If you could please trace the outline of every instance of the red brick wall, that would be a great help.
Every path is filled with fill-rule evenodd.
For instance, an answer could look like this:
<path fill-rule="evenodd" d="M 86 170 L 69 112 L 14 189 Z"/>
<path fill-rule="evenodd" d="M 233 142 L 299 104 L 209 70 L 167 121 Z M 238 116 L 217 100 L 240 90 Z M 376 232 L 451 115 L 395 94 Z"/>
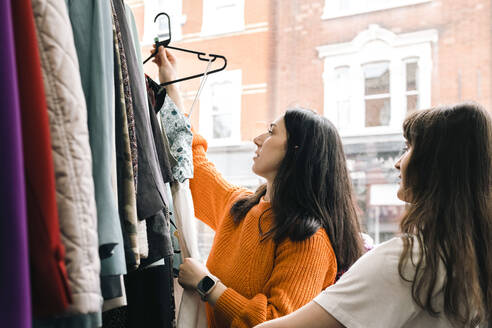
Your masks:
<path fill-rule="evenodd" d="M 297 104 L 323 112 L 323 60 L 318 58 L 316 47 L 323 45 L 350 41 L 371 24 L 377 24 L 397 34 L 429 29 L 438 29 L 438 41 L 432 51 L 432 105 L 468 100 L 478 101 L 490 109 L 492 103 L 491 44 L 491 5 L 489 1 L 479 0 L 461 0 L 435 1 L 409 6 L 326 20 L 322 19 L 324 0 L 271 1 L 257 0 L 245 0 L 245 25 L 268 23 L 267 31 L 253 33 L 247 28 L 245 33 L 234 33 L 200 39 L 202 20 L 202 0 L 183 0 L 183 13 L 187 18 L 182 28 L 183 40 L 171 44 L 175 46 L 224 55 L 228 60 L 228 70 L 242 68 L 242 85 L 267 83 L 267 93 L 242 94 L 241 132 L 243 140 L 250 140 L 265 127 L 265 122 L 272 120 L 291 105 Z M 207 63 L 198 61 L 193 55 L 178 53 L 180 76 L 204 71 Z M 182 92 L 186 94 L 185 107 L 189 108 L 199 84 L 199 78 L 181 84 Z M 144 9 L 142 0 L 130 0 L 138 24 L 139 32 L 143 34 Z M 156 73 L 154 65 L 150 62 L 144 69 L 153 77 Z M 192 122 L 198 127 L 199 105 L 194 110 Z M 149 47 L 144 47 L 144 55 L 147 55 Z"/>

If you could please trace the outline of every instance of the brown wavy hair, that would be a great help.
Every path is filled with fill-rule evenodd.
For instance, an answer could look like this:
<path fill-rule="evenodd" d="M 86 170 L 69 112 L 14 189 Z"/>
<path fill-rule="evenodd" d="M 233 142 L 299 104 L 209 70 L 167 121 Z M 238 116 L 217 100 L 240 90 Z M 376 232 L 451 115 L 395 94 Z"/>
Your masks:
<path fill-rule="evenodd" d="M 492 127 L 490 115 L 480 105 L 473 103 L 464 103 L 451 106 L 446 106 L 414 112 L 403 123 L 404 136 L 412 149 L 408 163 L 404 184 L 410 188 L 410 203 L 402 219 L 400 226 L 403 233 L 404 248 L 399 261 L 399 273 L 402 278 L 412 283 L 412 296 L 415 302 L 432 316 L 439 316 L 432 297 L 438 282 L 438 273 L 442 262 L 444 267 L 445 279 L 443 287 L 444 299 L 444 312 L 453 324 L 462 327 L 475 327 L 492 319 Z M 403 270 L 410 260 L 415 265 L 416 271 L 413 277 L 404 277 Z M 414 241 L 412 235 L 416 237 L 421 256 L 415 261 L 412 252 Z"/>
<path fill-rule="evenodd" d="M 294 241 L 301 241 L 308 238 L 321 228 L 325 229 L 336 255 L 338 271 L 347 270 L 363 253 L 363 241 L 360 235 L 360 229 L 352 187 L 341 140 L 336 128 L 329 120 L 310 110 L 295 108 L 286 111 L 284 118 L 287 134 L 286 154 L 280 165 L 272 185 L 271 211 L 274 215 L 274 227 L 262 235 L 266 238 L 271 236 L 276 243 L 288 238 Z M 266 185 L 261 185 L 254 194 L 238 200 L 231 208 L 230 213 L 236 223 L 240 222 L 254 205 L 255 206 L 266 193 Z"/>

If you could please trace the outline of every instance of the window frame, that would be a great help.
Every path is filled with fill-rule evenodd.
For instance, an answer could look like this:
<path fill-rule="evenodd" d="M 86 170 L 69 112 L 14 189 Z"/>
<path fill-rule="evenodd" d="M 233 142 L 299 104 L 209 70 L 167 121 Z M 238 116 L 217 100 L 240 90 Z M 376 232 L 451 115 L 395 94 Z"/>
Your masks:
<path fill-rule="evenodd" d="M 404 99 L 405 97 L 404 103 L 405 113 L 408 113 L 408 106 L 407 97 L 413 95 L 417 95 L 418 102 L 417 109 L 417 111 L 420 106 L 421 96 L 420 94 L 421 88 L 419 84 L 420 75 L 419 58 L 417 57 L 409 57 L 404 59 L 403 59 L 402 63 L 403 67 L 403 77 L 402 82 L 404 83 L 403 87 L 404 91 Z M 406 65 L 410 63 L 416 63 L 417 65 L 416 87 L 415 90 L 407 90 L 407 73 L 408 73 Z"/>
<path fill-rule="evenodd" d="M 339 130 L 342 136 L 356 136 L 399 133 L 401 129 L 401 124 L 406 114 L 406 89 L 401 86 L 407 81 L 404 72 L 405 60 L 418 58 L 419 75 L 418 79 L 420 108 L 430 107 L 431 99 L 432 44 L 437 42 L 438 34 L 437 30 L 427 30 L 397 35 L 390 31 L 382 28 L 377 25 L 370 25 L 367 29 L 359 33 L 351 42 L 325 45 L 317 48 L 320 58 L 324 60 L 324 70 L 322 75 L 324 87 L 324 115 L 335 123 L 336 119 L 332 109 L 336 108 L 335 99 L 334 73 L 336 68 L 348 65 L 351 87 L 351 110 L 350 117 L 354 119 L 350 128 L 340 128 Z M 388 61 L 390 66 L 390 93 L 391 117 L 389 126 L 365 127 L 365 98 L 363 65 L 382 61 Z"/>
<path fill-rule="evenodd" d="M 336 1 L 332 0 L 325 0 L 325 3 L 321 19 L 325 20 L 356 15 L 373 12 L 391 9 L 396 8 L 428 3 L 432 2 L 432 0 L 400 0 L 394 1 L 394 3 L 383 5 L 368 6 L 367 8 L 356 8 L 342 9 L 336 8 L 340 1 L 348 1 L 346 0 L 340 0 Z"/>
<path fill-rule="evenodd" d="M 229 1 L 234 2 L 237 7 L 236 19 L 233 19 L 234 24 L 230 26 L 223 25 L 223 20 L 221 20 L 217 10 L 214 6 L 215 2 L 214 0 L 203 0 L 202 4 L 203 4 L 202 20 L 201 37 L 209 36 L 239 32 L 245 30 L 245 0 L 231 0 Z"/>
<path fill-rule="evenodd" d="M 223 71 L 217 74 L 209 75 L 202 91 L 200 98 L 200 106 L 199 119 L 200 131 L 207 140 L 210 146 L 213 147 L 235 145 L 241 144 L 241 114 L 242 92 L 242 70 L 240 69 Z M 232 118 L 231 137 L 227 138 L 213 138 L 213 118 L 215 114 L 212 110 L 213 101 L 210 87 L 214 83 L 222 83 L 227 81 L 231 81 L 233 86 L 233 91 L 225 96 L 232 97 L 232 108 L 227 112 L 232 114 Z"/>

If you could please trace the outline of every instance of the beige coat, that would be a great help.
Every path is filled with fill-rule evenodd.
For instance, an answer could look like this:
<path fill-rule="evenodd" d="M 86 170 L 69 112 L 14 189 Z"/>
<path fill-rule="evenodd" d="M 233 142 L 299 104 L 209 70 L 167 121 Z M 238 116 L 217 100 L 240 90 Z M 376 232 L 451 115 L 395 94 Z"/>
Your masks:
<path fill-rule="evenodd" d="M 86 105 L 80 79 L 79 67 L 70 23 L 65 2 L 64 0 L 32 0 L 48 107 L 55 170 L 57 205 L 59 214 L 61 235 L 66 251 L 66 264 L 72 298 L 72 303 L 69 309 L 69 313 L 88 313 L 100 311 L 102 302 L 100 287 L 100 262 L 98 254 L 97 219 L 92 172 L 92 160 L 88 134 Z"/>

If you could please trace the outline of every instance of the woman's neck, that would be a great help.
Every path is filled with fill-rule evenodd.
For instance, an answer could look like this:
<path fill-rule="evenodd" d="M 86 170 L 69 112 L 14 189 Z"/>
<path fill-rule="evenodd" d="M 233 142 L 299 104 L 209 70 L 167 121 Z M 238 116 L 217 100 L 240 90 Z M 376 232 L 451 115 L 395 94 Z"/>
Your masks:
<path fill-rule="evenodd" d="M 270 202 L 272 197 L 271 197 L 272 195 L 271 194 L 273 190 L 272 187 L 272 183 L 268 181 L 267 180 L 266 192 L 264 198 L 264 200 Z"/>

